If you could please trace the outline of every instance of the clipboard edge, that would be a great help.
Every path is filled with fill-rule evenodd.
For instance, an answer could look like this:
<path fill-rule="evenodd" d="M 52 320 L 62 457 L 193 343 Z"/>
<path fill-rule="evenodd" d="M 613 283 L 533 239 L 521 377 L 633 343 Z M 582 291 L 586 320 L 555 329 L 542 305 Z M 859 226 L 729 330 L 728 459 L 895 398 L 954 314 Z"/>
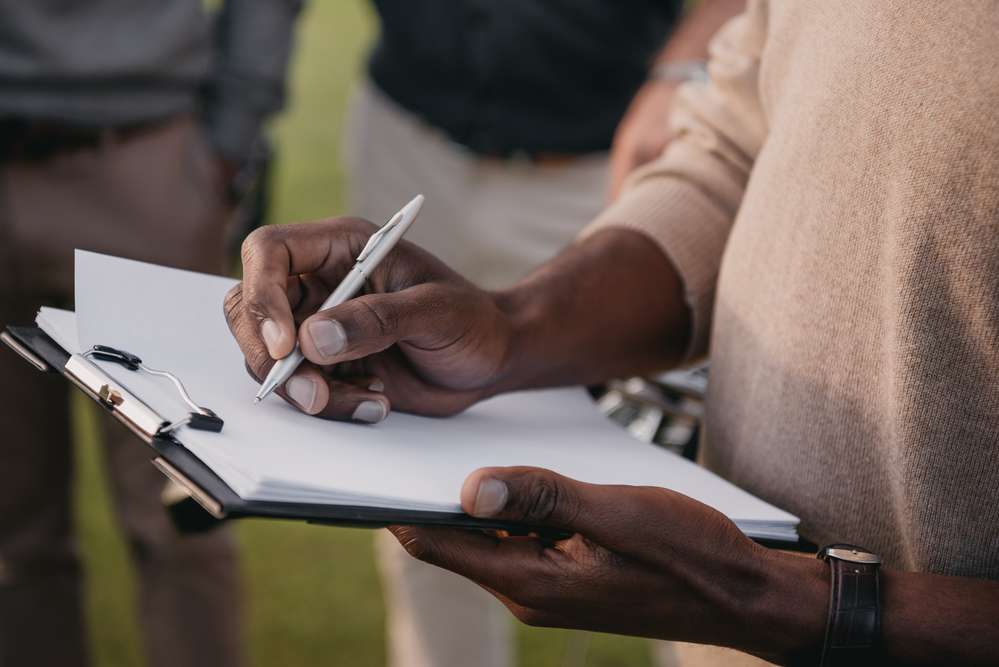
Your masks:
<path fill-rule="evenodd" d="M 177 468 L 162 456 L 157 456 L 150 461 L 156 468 L 170 480 L 182 487 L 204 510 L 216 519 L 220 520 L 226 518 L 226 514 L 221 503 L 216 500 L 200 486 L 196 484 Z"/>
<path fill-rule="evenodd" d="M 0 333 L 0 340 L 12 350 L 41 372 L 47 372 L 53 370 L 42 358 L 36 355 L 25 345 L 18 340 L 6 330 Z"/>

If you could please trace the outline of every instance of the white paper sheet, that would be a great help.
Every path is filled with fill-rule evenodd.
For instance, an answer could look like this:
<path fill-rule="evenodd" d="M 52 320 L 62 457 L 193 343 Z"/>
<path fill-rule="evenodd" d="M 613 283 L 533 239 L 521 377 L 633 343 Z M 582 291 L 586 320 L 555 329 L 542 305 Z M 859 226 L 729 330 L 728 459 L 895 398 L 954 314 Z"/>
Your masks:
<path fill-rule="evenodd" d="M 168 370 L 182 378 L 194 400 L 217 411 L 226 421 L 221 435 L 183 429 L 178 438 L 245 499 L 310 502 L 447 511 L 459 510 L 459 491 L 466 474 L 481 466 L 533 464 L 588 482 L 662 486 L 706 502 L 734 520 L 751 536 L 792 537 L 797 519 L 678 456 L 636 440 L 598 412 L 582 388 L 515 393 L 491 399 L 454 418 L 436 419 L 393 413 L 382 424 L 368 426 L 331 422 L 303 415 L 274 395 L 259 405 L 253 402 L 257 384 L 246 374 L 242 357 L 228 330 L 222 310 L 223 297 L 235 281 L 78 251 L 76 257 L 76 326 L 82 349 L 100 343 L 139 354 L 147 365 Z M 168 383 L 103 363 L 103 368 L 169 419 L 186 411 Z M 72 316 L 47 309 L 38 317 L 42 328 L 66 341 L 74 338 Z"/>

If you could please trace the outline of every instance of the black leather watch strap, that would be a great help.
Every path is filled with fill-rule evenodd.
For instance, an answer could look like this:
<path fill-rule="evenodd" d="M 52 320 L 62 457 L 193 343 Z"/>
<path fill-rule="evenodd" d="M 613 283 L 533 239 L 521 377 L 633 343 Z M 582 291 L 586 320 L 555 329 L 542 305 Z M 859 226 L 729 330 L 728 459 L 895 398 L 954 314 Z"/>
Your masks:
<path fill-rule="evenodd" d="M 851 561 L 825 555 L 824 559 L 830 564 L 831 592 L 828 623 L 820 667 L 861 666 L 875 663 L 881 628 L 880 607 L 879 564 Z"/>

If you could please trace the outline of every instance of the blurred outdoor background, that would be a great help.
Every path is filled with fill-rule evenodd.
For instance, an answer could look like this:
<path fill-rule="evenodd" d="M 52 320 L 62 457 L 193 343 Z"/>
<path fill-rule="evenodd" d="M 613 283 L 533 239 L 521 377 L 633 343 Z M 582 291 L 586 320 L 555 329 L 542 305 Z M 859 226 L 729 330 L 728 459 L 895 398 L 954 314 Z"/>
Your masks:
<path fill-rule="evenodd" d="M 252 665 L 290 667 L 324 665 L 376 666 L 385 664 L 384 613 L 379 583 L 373 560 L 371 531 L 320 527 L 288 522 L 244 521 L 238 529 L 247 584 L 248 650 Z M 314 219 L 347 213 L 343 201 L 345 178 L 338 153 L 346 99 L 360 72 L 365 49 L 378 25 L 366 0 L 331 0 L 307 4 L 299 29 L 289 110 L 274 127 L 278 158 L 271 221 L 279 223 Z M 142 665 L 133 603 L 134 583 L 122 540 L 113 528 L 100 452 L 94 441 L 94 413 L 78 399 L 75 409 L 79 439 L 78 453 L 77 508 L 83 554 L 88 575 L 87 602 L 95 665 L 113 667 Z M 649 665 L 645 641 L 601 635 L 583 637 L 569 632 L 518 627 L 519 664 L 526 666 L 576 664 L 579 649 L 586 647 L 585 665 Z"/>

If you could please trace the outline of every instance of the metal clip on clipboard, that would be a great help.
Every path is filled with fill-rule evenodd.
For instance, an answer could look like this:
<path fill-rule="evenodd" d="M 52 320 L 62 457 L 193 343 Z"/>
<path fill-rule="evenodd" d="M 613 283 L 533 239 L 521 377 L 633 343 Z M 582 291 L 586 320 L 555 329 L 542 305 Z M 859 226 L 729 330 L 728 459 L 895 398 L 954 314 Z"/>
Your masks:
<path fill-rule="evenodd" d="M 39 371 L 60 373 L 103 407 L 157 453 L 151 462 L 169 479 L 160 496 L 168 514 L 179 531 L 184 533 L 201 532 L 212 528 L 227 516 L 223 504 L 169 461 L 162 448 L 171 446 L 174 431 L 185 423 L 194 428 L 202 427 L 216 432 L 221 430 L 223 422 L 214 412 L 194 404 L 184 389 L 180 394 L 194 414 L 171 424 L 90 360 L 94 358 L 117 363 L 137 372 L 142 372 L 142 361 L 134 355 L 104 346 L 94 348 L 82 354 L 70 354 L 36 327 L 10 327 L 0 333 L 0 340 Z M 184 385 L 171 374 L 164 374 L 180 389 Z"/>
<path fill-rule="evenodd" d="M 114 414 L 137 435 L 149 444 L 155 438 L 168 437 L 182 426 L 213 432 L 221 432 L 224 422 L 216 413 L 195 403 L 180 380 L 170 372 L 149 368 L 134 354 L 106 346 L 97 345 L 81 354 L 72 354 L 64 367 L 66 376 L 85 392 Z M 174 422 L 165 419 L 119 383 L 115 381 L 90 360 L 91 358 L 118 364 L 131 371 L 140 372 L 168 379 L 176 388 L 181 398 L 191 410 L 187 416 Z"/>

